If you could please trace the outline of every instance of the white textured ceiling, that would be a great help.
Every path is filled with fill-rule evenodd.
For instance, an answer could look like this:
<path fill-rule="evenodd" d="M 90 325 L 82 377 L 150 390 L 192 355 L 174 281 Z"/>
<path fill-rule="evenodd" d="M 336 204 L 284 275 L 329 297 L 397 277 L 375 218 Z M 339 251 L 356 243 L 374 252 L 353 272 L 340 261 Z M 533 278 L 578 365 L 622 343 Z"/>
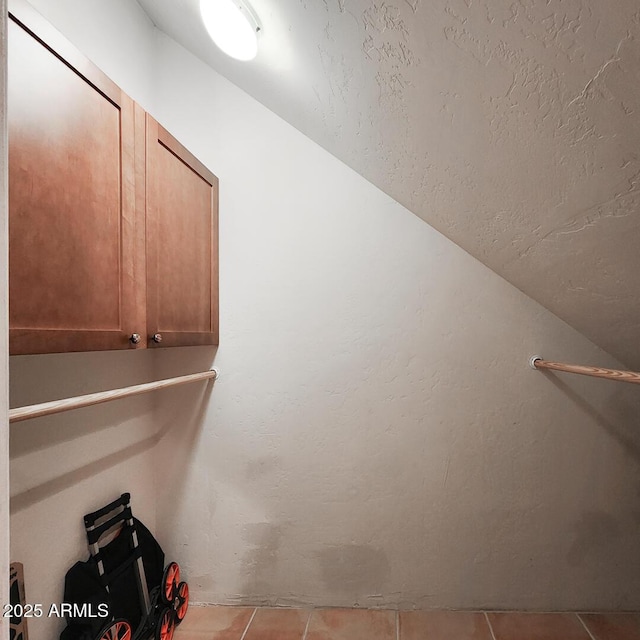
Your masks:
<path fill-rule="evenodd" d="M 257 60 L 247 64 L 227 59 L 209 40 L 199 18 L 198 0 L 137 0 L 160 29 L 526 293 L 628 365 L 640 368 L 640 13 L 640 3 L 629 0 L 252 0 L 264 28 Z"/>

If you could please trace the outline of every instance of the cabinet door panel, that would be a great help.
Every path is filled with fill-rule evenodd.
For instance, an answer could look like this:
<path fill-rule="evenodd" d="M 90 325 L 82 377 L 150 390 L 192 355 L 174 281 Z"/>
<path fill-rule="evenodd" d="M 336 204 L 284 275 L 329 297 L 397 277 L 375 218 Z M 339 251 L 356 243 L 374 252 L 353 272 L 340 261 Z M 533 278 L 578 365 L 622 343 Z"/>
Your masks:
<path fill-rule="evenodd" d="M 163 341 L 157 346 L 174 346 L 218 343 L 218 248 L 217 229 L 218 179 L 151 118 L 147 115 L 147 302 L 147 331 L 150 338 L 159 332 Z"/>
<path fill-rule="evenodd" d="M 141 301 L 135 298 L 136 274 L 136 190 L 134 159 L 134 103 L 40 19 L 13 3 L 9 27 L 9 72 L 8 77 L 10 252 L 9 264 L 10 324 L 10 348 L 12 354 L 128 348 L 131 333 L 145 331 Z M 138 250 L 145 251 L 138 240 Z"/>

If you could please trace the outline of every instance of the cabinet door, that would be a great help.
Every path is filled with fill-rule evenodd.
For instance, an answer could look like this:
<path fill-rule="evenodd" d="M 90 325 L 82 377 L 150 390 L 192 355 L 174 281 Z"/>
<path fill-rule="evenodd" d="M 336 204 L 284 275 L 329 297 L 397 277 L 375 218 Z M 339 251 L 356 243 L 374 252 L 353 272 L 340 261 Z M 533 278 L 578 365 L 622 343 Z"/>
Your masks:
<path fill-rule="evenodd" d="M 147 330 L 150 346 L 174 346 L 218 344 L 218 180 L 214 175 L 147 114 Z"/>
<path fill-rule="evenodd" d="M 144 156 L 135 161 L 135 119 L 133 102 L 23 1 L 10 3 L 8 67 L 9 173 L 9 277 L 10 353 L 15 354 L 122 349 L 131 348 L 130 335 L 137 332 L 143 335 L 140 346 L 144 346 L 144 226 L 143 211 L 144 189 Z"/>

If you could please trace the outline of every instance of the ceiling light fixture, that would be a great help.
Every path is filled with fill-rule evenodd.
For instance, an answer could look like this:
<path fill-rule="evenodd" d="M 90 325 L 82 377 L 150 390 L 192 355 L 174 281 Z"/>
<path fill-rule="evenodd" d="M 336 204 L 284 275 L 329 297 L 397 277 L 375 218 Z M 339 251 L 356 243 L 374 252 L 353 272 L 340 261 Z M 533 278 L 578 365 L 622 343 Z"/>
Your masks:
<path fill-rule="evenodd" d="M 236 59 L 244 61 L 253 59 L 257 53 L 257 37 L 261 27 L 254 12 L 245 0 L 200 0 L 200 11 L 205 26 L 213 42 L 226 54 Z"/>

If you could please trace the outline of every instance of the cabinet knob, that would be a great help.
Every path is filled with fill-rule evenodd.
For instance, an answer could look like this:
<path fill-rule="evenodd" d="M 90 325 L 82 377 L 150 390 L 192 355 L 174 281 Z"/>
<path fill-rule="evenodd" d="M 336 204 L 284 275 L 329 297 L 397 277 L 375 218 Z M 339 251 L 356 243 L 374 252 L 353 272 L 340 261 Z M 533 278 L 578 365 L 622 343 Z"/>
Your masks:
<path fill-rule="evenodd" d="M 159 333 L 155 333 L 152 338 L 155 343 L 161 343 L 163 339 L 161 334 Z"/>
<path fill-rule="evenodd" d="M 129 339 L 131 343 L 136 344 L 140 343 L 141 339 L 141 338 L 140 334 L 136 333 L 133 333 L 130 337 Z"/>

